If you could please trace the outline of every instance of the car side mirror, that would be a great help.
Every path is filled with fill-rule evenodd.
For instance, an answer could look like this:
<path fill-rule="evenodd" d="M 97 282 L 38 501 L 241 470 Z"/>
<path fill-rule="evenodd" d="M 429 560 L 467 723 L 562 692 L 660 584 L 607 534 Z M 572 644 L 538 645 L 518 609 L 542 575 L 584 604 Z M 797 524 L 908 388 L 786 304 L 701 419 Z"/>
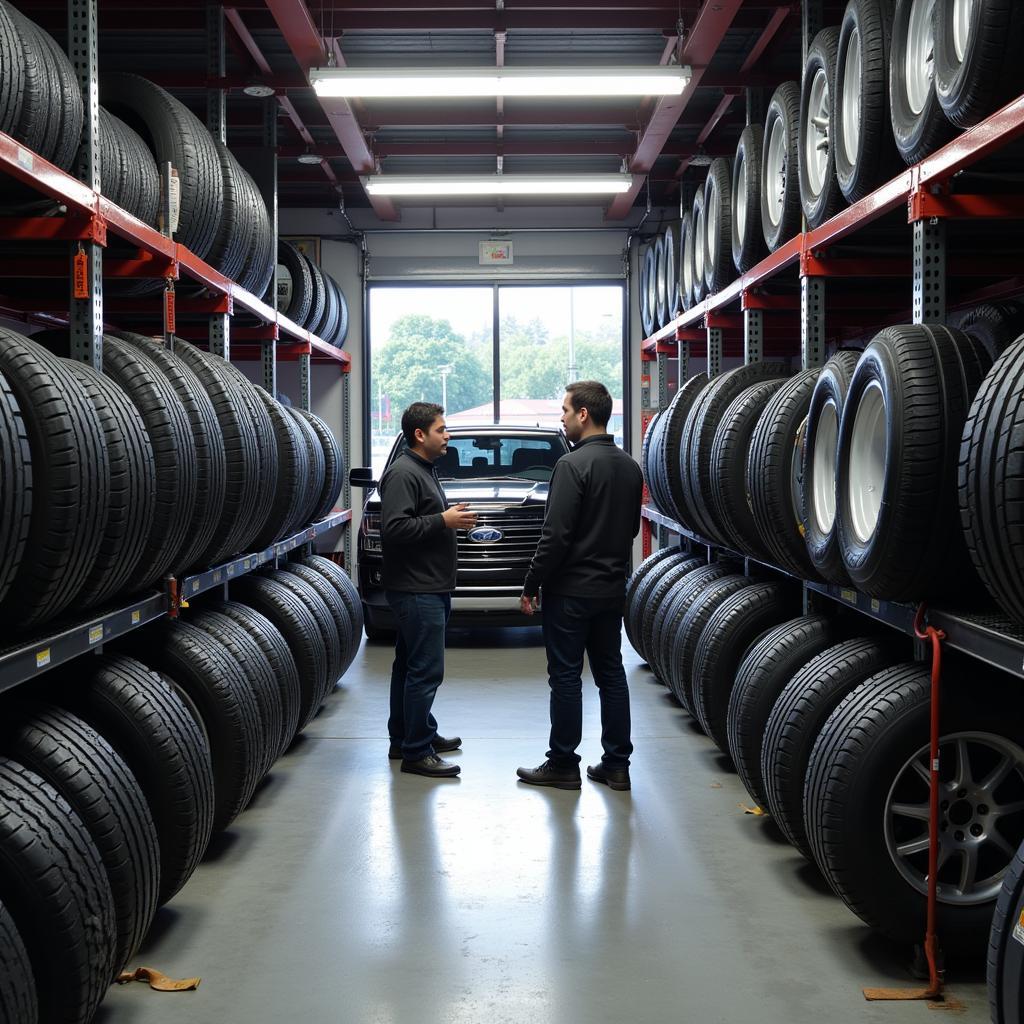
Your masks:
<path fill-rule="evenodd" d="M 349 475 L 349 482 L 351 486 L 359 488 L 373 489 L 378 487 L 378 482 L 373 477 L 373 469 L 366 467 L 351 469 Z"/>

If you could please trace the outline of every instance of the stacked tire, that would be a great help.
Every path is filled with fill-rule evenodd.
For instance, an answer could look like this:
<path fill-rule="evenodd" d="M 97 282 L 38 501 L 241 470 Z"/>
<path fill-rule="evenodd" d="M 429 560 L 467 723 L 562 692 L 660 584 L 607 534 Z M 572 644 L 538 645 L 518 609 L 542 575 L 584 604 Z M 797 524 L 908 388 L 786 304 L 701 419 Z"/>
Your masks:
<path fill-rule="evenodd" d="M 342 346 L 347 336 L 349 317 L 347 302 L 341 288 L 334 279 L 290 242 L 282 239 L 278 241 L 277 268 L 278 307 L 284 315 L 323 340 L 338 347 Z"/>

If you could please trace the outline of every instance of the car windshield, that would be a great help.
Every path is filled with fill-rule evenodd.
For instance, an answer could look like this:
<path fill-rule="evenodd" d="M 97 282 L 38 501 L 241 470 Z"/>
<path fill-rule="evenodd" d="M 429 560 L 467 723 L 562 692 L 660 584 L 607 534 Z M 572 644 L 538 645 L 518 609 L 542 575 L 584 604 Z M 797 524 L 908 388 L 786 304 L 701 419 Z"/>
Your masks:
<path fill-rule="evenodd" d="M 472 479 L 513 478 L 544 482 L 550 480 L 555 463 L 568 449 L 561 433 L 543 434 L 507 434 L 481 433 L 477 434 L 451 436 L 446 454 L 435 463 L 439 479 Z M 405 446 L 403 439 L 398 450 L 403 450 Z"/>

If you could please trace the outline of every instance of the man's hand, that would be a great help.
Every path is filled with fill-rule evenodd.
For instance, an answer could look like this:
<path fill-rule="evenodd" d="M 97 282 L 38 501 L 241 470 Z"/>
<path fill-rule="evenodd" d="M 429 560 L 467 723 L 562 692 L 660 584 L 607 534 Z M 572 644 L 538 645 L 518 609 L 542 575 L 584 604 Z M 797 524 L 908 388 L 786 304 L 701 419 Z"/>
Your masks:
<path fill-rule="evenodd" d="M 441 515 L 445 526 L 450 529 L 471 529 L 476 525 L 477 517 L 475 512 L 468 511 L 468 503 L 459 503 L 451 507 Z"/>
<path fill-rule="evenodd" d="M 533 616 L 535 612 L 539 609 L 539 598 L 536 596 L 530 597 L 522 593 L 520 600 L 520 605 L 522 613 L 528 616 Z"/>

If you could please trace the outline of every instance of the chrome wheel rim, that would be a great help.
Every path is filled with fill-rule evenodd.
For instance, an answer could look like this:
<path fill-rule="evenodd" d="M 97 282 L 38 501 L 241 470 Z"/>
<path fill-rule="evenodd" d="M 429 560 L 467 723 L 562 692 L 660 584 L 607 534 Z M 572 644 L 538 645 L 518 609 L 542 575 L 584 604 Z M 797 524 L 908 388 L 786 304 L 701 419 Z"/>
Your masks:
<path fill-rule="evenodd" d="M 747 207 L 746 189 L 747 185 L 747 177 L 746 160 L 744 159 L 739 162 L 734 189 L 735 212 L 734 217 L 736 234 L 741 246 L 745 238 Z"/>
<path fill-rule="evenodd" d="M 862 61 L 859 31 L 855 28 L 849 37 L 844 68 L 842 106 L 840 122 L 837 127 L 846 160 L 851 166 L 855 164 L 859 150 L 860 138 L 861 84 Z"/>
<path fill-rule="evenodd" d="M 683 240 L 681 274 L 682 288 L 688 302 L 692 300 L 693 294 L 693 265 L 694 251 L 693 222 L 691 216 L 691 228 L 687 231 Z"/>
<path fill-rule="evenodd" d="M 954 0 L 953 11 L 953 40 L 956 57 L 958 62 L 962 63 L 965 57 L 970 36 L 970 29 L 974 4 L 974 0 Z"/>
<path fill-rule="evenodd" d="M 646 260 L 647 277 L 646 282 L 646 297 L 649 317 L 653 319 L 656 315 L 657 303 L 656 299 L 657 291 L 657 284 L 656 280 L 657 272 L 656 250 L 652 247 L 648 252 Z"/>
<path fill-rule="evenodd" d="M 1005 737 L 985 732 L 963 732 L 941 737 L 940 745 L 938 895 L 943 903 L 970 906 L 996 899 L 1006 870 L 1024 836 L 1024 750 Z M 885 839 L 887 850 L 901 876 L 921 895 L 928 894 L 928 832 L 930 817 L 930 746 L 925 745 L 905 763 L 889 791 L 885 807 Z"/>
<path fill-rule="evenodd" d="M 666 272 L 667 268 L 664 238 L 659 240 L 656 252 L 656 303 L 659 313 L 664 313 L 667 298 L 667 283 Z"/>
<path fill-rule="evenodd" d="M 808 122 L 805 134 L 805 145 L 804 154 L 808 183 L 814 196 L 820 195 L 824 187 L 827 172 L 830 141 L 829 89 L 827 73 L 820 67 L 815 73 L 811 84 L 807 114 Z"/>
<path fill-rule="evenodd" d="M 677 296 L 678 284 L 676 273 L 675 254 L 675 244 L 674 235 L 671 228 L 666 228 L 664 239 L 665 263 L 666 313 L 670 319 L 675 313 L 675 307 L 678 300 Z"/>
<path fill-rule="evenodd" d="M 867 543 L 873 535 L 879 520 L 885 480 L 887 437 L 885 398 L 878 382 L 871 382 L 862 395 L 855 415 L 850 449 L 847 505 L 855 535 L 860 543 Z"/>
<path fill-rule="evenodd" d="M 839 420 L 835 403 L 830 399 L 823 407 L 818 419 L 812 456 L 812 510 L 816 526 L 821 534 L 828 535 L 832 529 L 836 515 L 835 482 Z"/>
<path fill-rule="evenodd" d="M 694 277 L 698 290 L 704 277 L 705 263 L 705 219 L 704 208 L 700 207 L 697 211 L 695 217 L 694 262 Z"/>
<path fill-rule="evenodd" d="M 935 0 L 914 0 L 909 17 L 907 41 L 904 63 L 905 84 L 908 103 L 913 115 L 920 115 L 926 104 L 934 76 L 934 39 L 932 17 Z"/>
<path fill-rule="evenodd" d="M 766 173 L 763 185 L 767 199 L 768 213 L 772 225 L 776 226 L 780 223 L 784 205 L 786 190 L 786 141 L 782 117 L 777 117 L 772 124 L 768 148 L 768 157 L 766 163 Z"/>

